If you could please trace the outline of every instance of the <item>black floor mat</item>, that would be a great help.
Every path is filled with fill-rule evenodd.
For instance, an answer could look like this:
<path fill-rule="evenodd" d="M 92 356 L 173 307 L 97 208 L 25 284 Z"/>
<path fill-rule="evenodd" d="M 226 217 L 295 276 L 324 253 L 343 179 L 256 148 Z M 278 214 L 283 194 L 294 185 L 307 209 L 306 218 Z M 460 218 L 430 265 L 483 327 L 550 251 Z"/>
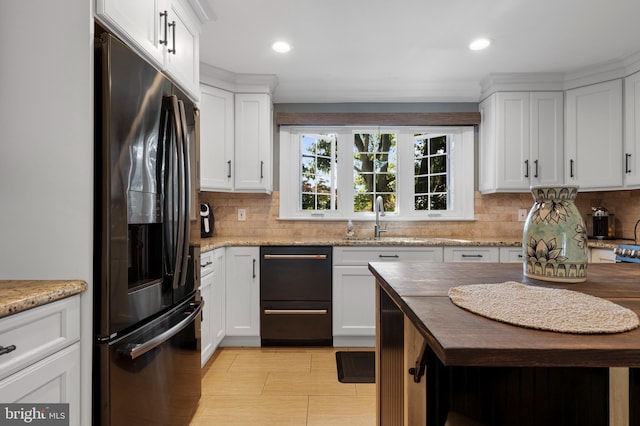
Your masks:
<path fill-rule="evenodd" d="M 375 383 L 375 351 L 344 351 L 342 352 L 336 352 L 336 359 L 338 375 L 338 380 L 342 383 Z"/>

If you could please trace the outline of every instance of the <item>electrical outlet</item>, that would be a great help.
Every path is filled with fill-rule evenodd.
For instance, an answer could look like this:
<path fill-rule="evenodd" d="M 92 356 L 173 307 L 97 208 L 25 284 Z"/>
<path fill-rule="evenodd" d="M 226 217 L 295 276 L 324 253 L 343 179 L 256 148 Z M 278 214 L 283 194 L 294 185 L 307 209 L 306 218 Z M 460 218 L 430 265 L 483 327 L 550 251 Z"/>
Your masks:
<path fill-rule="evenodd" d="M 525 209 L 519 209 L 518 212 L 518 221 L 524 222 L 525 220 L 526 222 L 527 214 L 527 210 Z"/>
<path fill-rule="evenodd" d="M 242 208 L 239 208 L 237 212 L 238 220 L 239 221 L 246 221 L 246 209 Z"/>

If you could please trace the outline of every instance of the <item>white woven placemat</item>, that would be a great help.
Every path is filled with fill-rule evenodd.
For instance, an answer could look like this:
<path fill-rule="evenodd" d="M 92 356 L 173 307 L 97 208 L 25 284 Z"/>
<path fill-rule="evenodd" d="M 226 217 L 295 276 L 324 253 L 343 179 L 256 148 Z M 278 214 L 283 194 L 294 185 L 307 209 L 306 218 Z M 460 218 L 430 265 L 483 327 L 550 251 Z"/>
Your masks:
<path fill-rule="evenodd" d="M 570 290 L 535 287 L 512 281 L 503 283 L 466 285 L 449 289 L 449 297 L 455 305 L 472 312 L 498 321 L 529 328 L 568 333 L 589 334 L 624 332 L 637 328 L 640 323 L 637 315 L 632 311 L 605 299 Z"/>

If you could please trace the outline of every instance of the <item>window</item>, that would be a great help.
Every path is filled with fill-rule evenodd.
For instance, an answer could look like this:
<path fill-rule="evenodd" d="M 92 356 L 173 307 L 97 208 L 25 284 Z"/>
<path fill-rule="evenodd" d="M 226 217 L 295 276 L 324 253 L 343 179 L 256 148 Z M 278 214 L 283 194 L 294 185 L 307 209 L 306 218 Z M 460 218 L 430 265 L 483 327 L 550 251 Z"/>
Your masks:
<path fill-rule="evenodd" d="M 375 199 L 379 196 L 383 197 L 385 211 L 390 212 L 395 211 L 396 188 L 396 147 L 397 135 L 393 133 L 365 133 L 355 132 L 353 138 L 353 174 L 354 194 L 353 212 L 372 212 Z"/>
<path fill-rule="evenodd" d="M 373 218 L 374 200 L 380 195 L 383 199 L 388 220 L 473 220 L 474 127 L 400 127 L 396 128 L 368 127 L 312 127 L 284 126 L 280 128 L 280 217 L 284 219 L 366 220 Z"/>

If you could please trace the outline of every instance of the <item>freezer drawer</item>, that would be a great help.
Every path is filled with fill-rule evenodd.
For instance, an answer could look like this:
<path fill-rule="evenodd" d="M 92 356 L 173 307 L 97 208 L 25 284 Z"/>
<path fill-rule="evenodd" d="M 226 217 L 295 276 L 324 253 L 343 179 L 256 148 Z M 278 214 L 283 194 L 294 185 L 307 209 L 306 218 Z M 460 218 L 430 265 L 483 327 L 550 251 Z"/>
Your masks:
<path fill-rule="evenodd" d="M 100 374 L 100 388 L 93 390 L 99 392 L 94 409 L 94 424 L 115 426 L 124 425 L 188 425 L 195 411 L 201 394 L 200 337 L 200 327 L 202 302 L 190 299 L 157 319 L 115 341 L 97 345 L 98 359 L 94 374 Z"/>

